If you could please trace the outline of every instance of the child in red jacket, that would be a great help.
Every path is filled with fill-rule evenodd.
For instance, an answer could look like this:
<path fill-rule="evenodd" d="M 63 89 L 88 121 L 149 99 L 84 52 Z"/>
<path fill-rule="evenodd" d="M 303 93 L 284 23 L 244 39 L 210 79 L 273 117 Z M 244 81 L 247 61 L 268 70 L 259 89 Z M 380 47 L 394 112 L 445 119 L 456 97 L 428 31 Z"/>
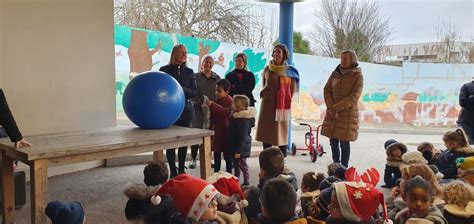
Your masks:
<path fill-rule="evenodd" d="M 233 163 L 232 165 L 233 154 L 225 150 L 227 139 L 227 131 L 229 124 L 231 112 L 232 98 L 229 94 L 230 85 L 229 81 L 225 79 L 220 79 L 216 84 L 216 97 L 215 101 L 207 101 L 210 109 L 210 129 L 214 130 L 214 134 L 212 142 L 212 149 L 214 153 L 214 171 L 219 173 L 221 165 L 221 160 L 222 152 L 224 155 L 224 159 L 226 162 L 226 171 L 231 174 L 232 172 Z"/>

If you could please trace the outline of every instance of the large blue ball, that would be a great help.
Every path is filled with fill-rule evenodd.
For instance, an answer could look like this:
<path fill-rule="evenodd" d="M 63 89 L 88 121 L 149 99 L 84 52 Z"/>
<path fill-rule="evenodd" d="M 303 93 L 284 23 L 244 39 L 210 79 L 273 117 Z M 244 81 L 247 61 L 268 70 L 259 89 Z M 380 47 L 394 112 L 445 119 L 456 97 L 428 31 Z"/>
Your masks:
<path fill-rule="evenodd" d="M 171 76 L 166 73 L 160 72 L 145 72 L 135 77 L 130 81 L 125 90 L 123 96 L 123 108 L 126 115 L 133 123 L 142 128 L 149 129 L 164 129 L 169 127 L 177 121 L 183 111 L 185 102 L 185 98 L 183 90 L 179 83 Z"/>

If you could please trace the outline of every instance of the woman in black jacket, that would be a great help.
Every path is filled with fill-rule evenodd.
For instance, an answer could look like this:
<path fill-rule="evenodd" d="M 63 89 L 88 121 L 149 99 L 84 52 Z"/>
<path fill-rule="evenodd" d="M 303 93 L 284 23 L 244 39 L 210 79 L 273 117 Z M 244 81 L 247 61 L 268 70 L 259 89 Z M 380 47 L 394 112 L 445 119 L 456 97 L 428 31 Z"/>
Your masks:
<path fill-rule="evenodd" d="M 233 97 L 235 95 L 244 95 L 248 97 L 250 101 L 250 107 L 254 107 L 256 100 L 254 99 L 252 91 L 254 90 L 256 82 L 255 79 L 254 74 L 247 69 L 247 57 L 245 53 L 238 53 L 234 59 L 235 63 L 235 69 L 228 73 L 225 77 L 231 84 L 229 95 Z"/>
<path fill-rule="evenodd" d="M 192 104 L 191 99 L 197 95 L 197 86 L 196 81 L 194 75 L 194 71 L 186 66 L 187 56 L 187 50 L 184 45 L 178 44 L 180 45 L 175 45 L 172 51 L 169 64 L 160 68 L 159 70 L 167 73 L 177 80 L 183 89 L 185 97 L 185 106 L 183 112 L 178 120 L 174 125 L 185 127 L 190 127 L 191 123 L 194 113 L 193 105 Z M 185 165 L 184 165 L 187 152 L 187 146 L 185 147 L 180 147 L 178 150 L 178 157 L 179 161 L 178 170 L 176 170 L 175 159 L 175 149 L 168 149 L 166 152 L 167 159 L 169 164 L 171 177 L 175 177 L 178 173 L 185 173 Z"/>
<path fill-rule="evenodd" d="M 470 144 L 474 144 L 474 75 L 471 82 L 463 85 L 460 91 L 459 98 L 459 103 L 462 108 L 457 121 L 458 125 L 463 128 L 466 133 L 469 137 Z"/>
<path fill-rule="evenodd" d="M 18 148 L 29 146 L 33 146 L 29 142 L 24 139 L 21 133 L 18 128 L 13 116 L 10 110 L 2 89 L 0 89 L 0 125 L 2 126 L 10 140 L 15 143 L 15 147 Z M 4 135 L 0 137 L 6 137 Z"/>

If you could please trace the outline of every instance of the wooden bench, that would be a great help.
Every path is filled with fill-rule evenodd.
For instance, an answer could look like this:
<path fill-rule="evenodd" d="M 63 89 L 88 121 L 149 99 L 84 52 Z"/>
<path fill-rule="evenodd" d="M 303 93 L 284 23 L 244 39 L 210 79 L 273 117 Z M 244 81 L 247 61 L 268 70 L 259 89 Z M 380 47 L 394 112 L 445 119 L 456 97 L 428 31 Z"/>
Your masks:
<path fill-rule="evenodd" d="M 0 141 L 1 159 L 1 170 L 3 182 L 2 193 L 3 197 L 2 208 L 4 223 L 10 224 L 15 223 L 15 211 L 13 177 L 13 161 L 18 160 L 30 166 L 31 224 L 47 223 L 47 218 L 44 212 L 47 188 L 47 167 L 105 159 L 148 152 L 153 152 L 153 160 L 163 160 L 163 150 L 198 144 L 203 144 L 200 150 L 200 166 L 201 178 L 205 179 L 211 174 L 211 142 L 210 136 L 213 135 L 213 131 L 198 129 L 185 128 L 176 126 L 161 130 L 147 130 L 129 126 L 122 126 L 89 131 L 30 136 L 26 139 L 35 146 L 16 150 L 12 143 L 7 140 Z"/>

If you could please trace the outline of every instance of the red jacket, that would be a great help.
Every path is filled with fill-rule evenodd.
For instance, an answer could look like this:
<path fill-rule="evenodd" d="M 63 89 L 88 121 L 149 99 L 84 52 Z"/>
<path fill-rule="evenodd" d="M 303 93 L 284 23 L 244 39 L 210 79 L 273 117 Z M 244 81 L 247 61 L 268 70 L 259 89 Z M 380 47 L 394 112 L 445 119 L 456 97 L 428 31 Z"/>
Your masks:
<path fill-rule="evenodd" d="M 211 114 L 210 115 L 210 128 L 215 131 L 212 143 L 212 150 L 216 152 L 225 152 L 226 141 L 227 131 L 229 124 L 231 112 L 232 97 L 228 95 L 228 96 L 221 98 L 217 98 L 214 102 L 210 107 Z"/>

